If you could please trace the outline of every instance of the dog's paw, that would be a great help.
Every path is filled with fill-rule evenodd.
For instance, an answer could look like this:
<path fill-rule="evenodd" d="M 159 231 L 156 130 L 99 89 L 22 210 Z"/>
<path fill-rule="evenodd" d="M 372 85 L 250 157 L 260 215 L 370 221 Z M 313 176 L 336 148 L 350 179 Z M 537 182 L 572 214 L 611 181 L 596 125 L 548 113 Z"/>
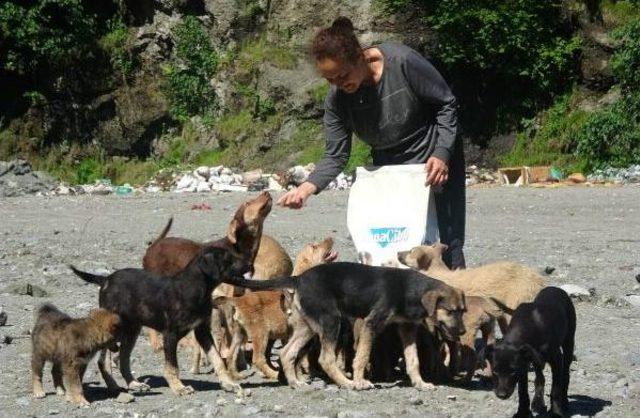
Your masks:
<path fill-rule="evenodd" d="M 192 386 L 183 386 L 173 391 L 178 396 L 187 396 L 192 394 L 196 392 Z"/>
<path fill-rule="evenodd" d="M 221 385 L 223 390 L 229 392 L 241 392 L 242 390 L 241 386 L 239 384 L 232 381 L 221 381 Z"/>
<path fill-rule="evenodd" d="M 77 396 L 73 397 L 68 395 L 65 398 L 65 400 L 79 407 L 88 406 L 91 404 L 82 396 Z"/>
<path fill-rule="evenodd" d="M 46 393 L 42 390 L 34 390 L 33 393 L 33 397 L 37 399 L 40 399 L 45 397 L 46 395 Z"/>
<path fill-rule="evenodd" d="M 136 380 L 132 380 L 128 385 L 128 389 L 132 391 L 143 392 L 145 392 L 150 391 L 151 387 L 145 383 L 140 382 Z"/>
<path fill-rule="evenodd" d="M 531 407 L 533 411 L 539 414 L 543 414 L 547 412 L 546 406 L 543 398 L 539 397 L 534 397 L 532 403 L 531 402 Z"/>
<path fill-rule="evenodd" d="M 56 387 L 56 394 L 59 396 L 64 396 L 66 393 L 65 389 L 61 386 L 57 386 L 59 387 Z"/>
<path fill-rule="evenodd" d="M 358 380 L 353 383 L 355 391 L 356 390 L 367 390 L 372 389 L 375 387 L 373 383 L 365 379 L 361 380 Z"/>
<path fill-rule="evenodd" d="M 309 383 L 303 380 L 294 380 L 296 381 L 289 382 L 289 386 L 294 389 L 305 389 L 310 387 Z"/>
<path fill-rule="evenodd" d="M 422 381 L 415 384 L 414 385 L 415 388 L 422 391 L 432 391 L 437 389 L 435 385 L 431 383 Z"/>

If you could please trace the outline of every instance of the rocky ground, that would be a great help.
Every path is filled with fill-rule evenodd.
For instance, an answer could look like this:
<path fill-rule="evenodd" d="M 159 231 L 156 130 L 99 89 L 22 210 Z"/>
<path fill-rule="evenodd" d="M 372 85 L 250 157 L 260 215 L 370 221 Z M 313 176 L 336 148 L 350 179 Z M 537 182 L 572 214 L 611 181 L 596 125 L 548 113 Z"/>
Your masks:
<path fill-rule="evenodd" d="M 155 237 L 172 214 L 175 218 L 172 234 L 203 240 L 222 234 L 237 205 L 250 195 L 239 193 L 216 195 L 160 193 L 137 196 L 91 196 L 21 197 L 0 199 L 0 305 L 7 314 L 7 325 L 0 327 L 0 416 L 196 416 L 309 416 L 352 417 L 371 416 L 496 417 L 513 415 L 517 406 L 515 398 L 500 402 L 485 384 L 475 380 L 470 388 L 441 386 L 433 392 L 418 392 L 403 382 L 364 392 L 351 392 L 317 381 L 313 390 L 302 393 L 252 375 L 243 385 L 251 390 L 251 396 L 243 398 L 221 391 L 214 374 L 191 375 L 187 370 L 187 353 L 181 353 L 182 377 L 198 391 L 192 396 L 177 399 L 168 389 L 162 376 L 162 362 L 142 337 L 133 354 L 133 367 L 140 379 L 152 385 L 151 393 L 135 394 L 133 403 L 122 404 L 108 395 L 93 363 L 85 379 L 85 392 L 92 405 L 78 410 L 52 394 L 51 376 L 45 373 L 45 388 L 50 392 L 44 400 L 33 400 L 30 395 L 30 346 L 27 334 L 39 303 L 50 302 L 75 315 L 84 315 L 97 304 L 97 289 L 71 275 L 66 266 L 69 262 L 96 272 L 139 265 L 147 242 Z M 573 415 L 612 417 L 637 417 L 640 409 L 640 309 L 629 305 L 624 299 L 628 294 L 639 293 L 636 277 L 640 272 L 640 186 L 544 189 L 524 188 L 481 188 L 468 190 L 468 228 L 467 257 L 470 265 L 505 259 L 519 261 L 537 269 L 556 268 L 548 277 L 550 285 L 575 284 L 593 290 L 594 295 L 576 302 L 578 321 L 575 362 L 571 372 L 570 405 Z M 275 208 L 266 223 L 266 232 L 276 237 L 292 255 L 306 243 L 331 234 L 344 261 L 356 259 L 346 228 L 347 191 L 336 191 L 318 195 L 302 212 Z M 206 201 L 212 210 L 191 210 L 192 206 Z"/>

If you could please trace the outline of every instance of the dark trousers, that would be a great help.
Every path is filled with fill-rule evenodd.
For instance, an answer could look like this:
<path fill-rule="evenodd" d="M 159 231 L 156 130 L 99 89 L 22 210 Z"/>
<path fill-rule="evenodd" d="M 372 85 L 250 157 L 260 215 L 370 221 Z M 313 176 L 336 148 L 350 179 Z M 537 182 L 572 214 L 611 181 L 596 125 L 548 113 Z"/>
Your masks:
<path fill-rule="evenodd" d="M 449 164 L 449 178 L 439 191 L 434 192 L 440 241 L 448 246 L 449 250 L 443 254 L 443 260 L 451 269 L 466 268 L 463 250 L 465 233 L 465 218 L 466 214 L 465 199 L 465 164 L 462 138 L 458 137 Z M 395 149 L 382 151 L 372 150 L 373 165 L 377 166 L 426 162 L 426 159 L 404 161 L 407 154 L 402 146 Z"/>
<path fill-rule="evenodd" d="M 434 194 L 439 227 L 440 241 L 450 247 L 443 256 L 443 260 L 451 269 L 466 268 L 463 250 L 465 233 L 466 205 L 465 183 L 466 185 L 465 166 L 462 138 L 458 138 L 455 145 L 454 150 L 449 162 L 449 177 L 447 182 L 442 186 L 442 190 Z"/>

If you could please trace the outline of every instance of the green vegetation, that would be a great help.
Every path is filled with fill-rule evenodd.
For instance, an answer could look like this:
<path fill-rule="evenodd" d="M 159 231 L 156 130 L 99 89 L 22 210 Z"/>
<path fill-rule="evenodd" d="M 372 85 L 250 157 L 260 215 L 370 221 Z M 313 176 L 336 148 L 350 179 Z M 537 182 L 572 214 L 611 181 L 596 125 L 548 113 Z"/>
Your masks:
<path fill-rule="evenodd" d="M 311 90 L 310 94 L 316 104 L 320 104 L 323 103 L 329 91 L 329 83 L 323 80 L 322 84 L 320 84 L 316 87 Z"/>
<path fill-rule="evenodd" d="M 198 19 L 192 16 L 186 16 L 183 20 L 175 29 L 175 60 L 168 65 L 164 67 L 165 85 L 165 92 L 171 104 L 171 112 L 175 118 L 181 121 L 186 121 L 189 117 L 197 115 L 210 116 L 215 107 L 215 94 L 210 83 L 218 64 L 218 58 L 207 33 Z"/>
<path fill-rule="evenodd" d="M 123 22 L 122 17 L 118 16 L 108 23 L 109 31 L 99 41 L 100 46 L 103 48 L 110 58 L 111 65 L 115 71 L 121 75 L 124 80 L 131 76 L 138 64 L 137 59 L 131 51 L 131 40 L 130 31 Z"/>
<path fill-rule="evenodd" d="M 640 1 L 636 0 L 602 0 L 601 4 L 604 21 L 608 26 L 613 27 L 623 26 L 637 19 L 640 19 Z"/>
<path fill-rule="evenodd" d="M 244 42 L 241 47 L 235 58 L 235 65 L 242 73 L 249 74 L 253 74 L 262 63 L 268 63 L 280 69 L 291 69 L 295 68 L 297 61 L 296 55 L 289 49 L 268 41 L 266 37 L 262 37 Z"/>
<path fill-rule="evenodd" d="M 514 148 L 501 159 L 503 164 L 555 164 L 566 167 L 567 171 L 576 170 L 589 170 L 606 166 L 621 167 L 640 163 L 640 76 L 637 70 L 640 66 L 640 18 L 620 28 L 613 34 L 619 44 L 612 58 L 612 68 L 621 89 L 621 98 L 614 103 L 591 112 L 576 109 L 569 96 L 562 97 L 548 110 L 542 113 L 540 120 L 540 128 L 531 134 L 521 133 L 518 137 Z"/>
<path fill-rule="evenodd" d="M 86 55 L 95 40 L 97 32 L 96 18 L 85 10 L 82 0 L 35 0 L 30 2 L 5 1 L 0 4 L 0 38 L 3 42 L 0 48 L 0 62 L 5 70 L 14 71 L 19 74 L 34 75 L 46 69 L 51 72 L 57 71 L 82 56 Z"/>

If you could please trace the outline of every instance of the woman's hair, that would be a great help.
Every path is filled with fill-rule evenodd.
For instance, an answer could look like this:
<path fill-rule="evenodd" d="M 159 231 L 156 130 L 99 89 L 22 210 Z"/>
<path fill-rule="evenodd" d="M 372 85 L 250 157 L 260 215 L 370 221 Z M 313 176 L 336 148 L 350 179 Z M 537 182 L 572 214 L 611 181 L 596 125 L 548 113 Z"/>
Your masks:
<path fill-rule="evenodd" d="M 336 59 L 346 63 L 355 64 L 362 54 L 362 48 L 354 32 L 354 27 L 350 19 L 342 16 L 334 20 L 331 26 L 320 30 L 314 37 L 311 48 L 311 52 L 316 61 L 326 58 Z"/>

